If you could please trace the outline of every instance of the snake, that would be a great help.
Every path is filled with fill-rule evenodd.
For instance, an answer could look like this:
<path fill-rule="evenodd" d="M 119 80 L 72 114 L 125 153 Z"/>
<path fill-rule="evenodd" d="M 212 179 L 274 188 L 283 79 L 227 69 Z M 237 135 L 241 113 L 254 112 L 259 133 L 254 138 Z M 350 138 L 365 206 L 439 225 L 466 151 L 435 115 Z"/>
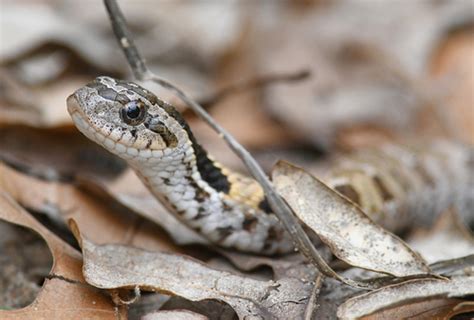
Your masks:
<path fill-rule="evenodd" d="M 250 177 L 233 171 L 220 164 L 199 144 L 186 121 L 174 106 L 159 99 L 155 94 L 133 82 L 101 76 L 77 90 L 67 98 L 67 108 L 76 127 L 88 138 L 126 161 L 155 197 L 180 221 L 216 245 L 241 251 L 268 255 L 289 253 L 294 250 L 293 241 L 270 208 L 260 185 Z M 377 151 L 366 151 L 341 161 L 330 170 L 324 181 L 339 194 L 362 208 L 372 219 L 394 231 L 402 230 L 413 223 L 421 208 L 425 211 L 441 211 L 459 199 L 465 204 L 465 191 L 472 181 L 467 181 L 466 168 L 472 169 L 472 152 L 463 146 L 449 143 L 437 143 L 428 148 L 389 146 Z"/>

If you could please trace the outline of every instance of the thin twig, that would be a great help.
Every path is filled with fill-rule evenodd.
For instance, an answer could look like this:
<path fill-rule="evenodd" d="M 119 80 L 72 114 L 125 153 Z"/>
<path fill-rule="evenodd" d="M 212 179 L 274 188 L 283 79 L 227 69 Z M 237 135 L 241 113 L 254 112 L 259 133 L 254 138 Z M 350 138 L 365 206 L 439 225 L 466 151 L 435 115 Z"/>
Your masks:
<path fill-rule="evenodd" d="M 245 91 L 249 90 L 253 90 L 273 84 L 281 82 L 287 83 L 291 82 L 300 81 L 307 79 L 312 73 L 308 70 L 300 70 L 295 72 L 280 74 L 271 74 L 245 80 L 228 86 L 214 93 L 207 97 L 200 99 L 199 104 L 206 109 L 231 95 L 239 93 Z"/>
<path fill-rule="evenodd" d="M 295 243 L 296 248 L 303 254 L 304 254 L 311 263 L 316 266 L 321 273 L 329 277 L 334 278 L 351 286 L 366 289 L 372 289 L 376 287 L 370 283 L 366 283 L 342 277 L 333 270 L 329 266 L 316 249 L 303 229 L 287 204 L 277 193 L 274 189 L 269 179 L 257 162 L 244 147 L 233 138 L 228 132 L 212 119 L 212 118 L 201 106 L 187 96 L 183 91 L 164 79 L 151 72 L 146 65 L 143 58 L 138 51 L 131 37 L 126 24 L 125 19 L 115 0 L 104 0 L 105 5 L 112 24 L 112 28 L 120 46 L 124 53 L 136 78 L 140 80 L 150 80 L 155 82 L 163 87 L 172 91 L 215 131 L 222 137 L 229 146 L 245 164 L 250 174 L 259 182 L 263 189 L 271 208 L 289 233 Z"/>
<path fill-rule="evenodd" d="M 318 304 L 317 300 L 319 296 L 322 284 L 323 284 L 324 276 L 318 273 L 316 277 L 311 295 L 304 312 L 304 320 L 309 320 L 313 319 L 314 311 L 318 308 L 319 304 Z"/>

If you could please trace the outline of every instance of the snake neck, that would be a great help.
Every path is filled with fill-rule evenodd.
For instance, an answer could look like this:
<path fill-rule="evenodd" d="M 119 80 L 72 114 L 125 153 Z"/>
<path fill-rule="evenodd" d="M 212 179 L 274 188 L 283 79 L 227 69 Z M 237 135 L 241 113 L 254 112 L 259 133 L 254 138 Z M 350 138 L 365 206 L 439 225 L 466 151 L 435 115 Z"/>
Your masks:
<path fill-rule="evenodd" d="M 229 247 L 244 251 L 267 254 L 284 253 L 291 251 L 293 247 L 291 240 L 274 215 L 265 212 L 256 207 L 233 198 L 229 194 L 231 183 L 219 165 L 212 160 L 201 146 L 197 144 L 193 137 L 189 141 L 173 149 L 164 149 L 162 155 L 156 156 L 144 162 L 130 163 L 141 179 L 158 199 L 181 221 L 191 228 L 202 234 L 212 242 L 225 247 Z"/>

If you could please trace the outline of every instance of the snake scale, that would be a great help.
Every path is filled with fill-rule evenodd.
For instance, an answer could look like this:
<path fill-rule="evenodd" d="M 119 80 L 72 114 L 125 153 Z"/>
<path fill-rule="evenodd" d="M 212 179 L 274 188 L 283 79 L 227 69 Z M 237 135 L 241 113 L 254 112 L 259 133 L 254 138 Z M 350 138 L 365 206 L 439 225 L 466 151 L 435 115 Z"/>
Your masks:
<path fill-rule="evenodd" d="M 108 77 L 99 77 L 67 98 L 68 110 L 76 126 L 85 136 L 126 161 L 152 193 L 181 221 L 217 245 L 238 250 L 263 254 L 285 253 L 294 249 L 292 241 L 266 203 L 261 187 L 253 179 L 228 170 L 212 159 L 196 140 L 188 125 L 177 110 L 137 84 Z M 466 198 L 472 199 L 472 182 L 469 177 L 472 172 L 472 151 L 465 146 L 440 142 L 422 148 L 390 146 L 377 150 L 360 153 L 339 162 L 325 180 L 330 186 L 357 204 L 376 221 L 394 231 L 401 231 L 417 219 L 424 223 L 433 220 L 432 215 L 426 216 L 419 212 L 439 212 L 454 204 L 469 218 L 473 216 L 466 207 Z"/>

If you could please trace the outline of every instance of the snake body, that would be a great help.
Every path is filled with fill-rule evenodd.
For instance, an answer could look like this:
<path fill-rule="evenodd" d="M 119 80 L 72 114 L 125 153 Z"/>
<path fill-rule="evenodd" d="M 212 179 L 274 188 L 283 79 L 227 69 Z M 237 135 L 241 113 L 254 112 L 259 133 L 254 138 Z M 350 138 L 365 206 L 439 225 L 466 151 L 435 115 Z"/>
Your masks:
<path fill-rule="evenodd" d="M 288 234 L 267 207 L 261 187 L 253 179 L 230 171 L 213 160 L 196 140 L 188 125 L 177 110 L 137 84 L 108 77 L 100 77 L 73 93 L 67 100 L 68 110 L 76 126 L 85 136 L 126 161 L 155 196 L 181 221 L 204 236 L 212 242 L 221 246 L 261 254 L 285 253 L 293 250 L 293 244 Z M 461 147 L 450 145 L 423 153 L 422 161 L 413 156 L 413 150 L 386 149 L 381 153 L 367 153 L 362 157 L 338 165 L 326 179 L 327 183 L 340 193 L 358 204 L 378 222 L 388 221 L 393 224 L 393 229 L 398 229 L 412 219 L 410 203 L 415 203 L 417 207 L 432 202 L 432 195 L 420 196 L 426 194 L 426 184 L 436 194 L 440 192 L 438 186 L 443 186 L 446 200 L 433 199 L 438 203 L 437 210 L 450 203 L 455 188 L 450 188 L 452 182 L 461 188 L 467 183 L 464 174 L 457 169 L 469 167 L 470 152 Z M 399 210 L 410 213 L 397 215 Z M 417 172 L 422 169 L 423 175 Z"/>

